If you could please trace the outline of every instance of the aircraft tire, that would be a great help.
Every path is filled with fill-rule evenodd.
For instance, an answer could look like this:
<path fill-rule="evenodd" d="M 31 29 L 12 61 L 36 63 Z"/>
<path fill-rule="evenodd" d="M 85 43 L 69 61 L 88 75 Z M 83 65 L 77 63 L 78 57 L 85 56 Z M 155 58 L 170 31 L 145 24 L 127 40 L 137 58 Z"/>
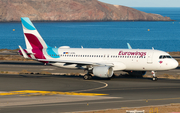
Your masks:
<path fill-rule="evenodd" d="M 159 79 L 157 77 L 152 77 L 154 78 L 151 80 L 156 81 Z"/>
<path fill-rule="evenodd" d="M 87 74 L 84 75 L 84 80 L 88 80 L 92 79 L 92 76 Z"/>

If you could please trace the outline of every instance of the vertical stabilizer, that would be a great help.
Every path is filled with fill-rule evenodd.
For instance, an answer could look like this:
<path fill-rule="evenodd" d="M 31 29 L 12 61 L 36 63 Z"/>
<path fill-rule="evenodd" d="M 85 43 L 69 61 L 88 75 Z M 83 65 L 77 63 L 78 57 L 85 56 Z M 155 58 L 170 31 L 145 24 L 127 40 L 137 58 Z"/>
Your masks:
<path fill-rule="evenodd" d="M 24 35 L 25 41 L 26 43 L 27 53 L 30 53 L 30 57 L 34 59 L 46 59 L 44 53 L 45 53 L 45 49 L 48 47 L 45 42 L 41 36 L 38 32 L 34 25 L 33 24 L 28 17 L 22 17 L 21 19 Z M 26 53 L 21 50 L 24 54 L 23 54 L 24 57 L 28 57 L 25 54 Z"/>
<path fill-rule="evenodd" d="M 24 35 L 24 36 L 26 44 L 26 48 L 29 49 L 40 49 L 47 48 L 47 46 L 45 42 L 42 38 L 40 34 L 39 34 L 37 30 L 28 17 L 22 17 L 21 19 Z"/>

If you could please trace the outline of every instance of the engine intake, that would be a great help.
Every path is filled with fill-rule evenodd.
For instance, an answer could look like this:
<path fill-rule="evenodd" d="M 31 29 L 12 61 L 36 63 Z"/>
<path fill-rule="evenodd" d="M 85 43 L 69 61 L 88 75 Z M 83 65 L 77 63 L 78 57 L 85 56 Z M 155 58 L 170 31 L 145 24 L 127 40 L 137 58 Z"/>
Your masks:
<path fill-rule="evenodd" d="M 92 72 L 93 72 L 94 75 L 99 77 L 102 78 L 108 78 L 112 77 L 113 73 L 113 68 L 109 66 L 96 66 L 98 67 L 94 67 Z"/>

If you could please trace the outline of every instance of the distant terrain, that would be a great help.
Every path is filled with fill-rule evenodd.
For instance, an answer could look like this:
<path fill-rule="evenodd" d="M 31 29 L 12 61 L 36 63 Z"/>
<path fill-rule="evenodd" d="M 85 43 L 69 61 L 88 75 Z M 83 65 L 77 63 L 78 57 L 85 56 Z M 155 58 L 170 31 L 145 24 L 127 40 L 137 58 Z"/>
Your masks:
<path fill-rule="evenodd" d="M 19 21 L 20 21 L 20 17 L 29 17 L 31 20 L 36 21 L 170 21 L 172 20 L 168 17 L 164 17 L 158 14 L 153 14 L 147 13 L 131 8 L 119 5 L 113 5 L 101 2 L 97 0 L 0 0 L 0 22 Z"/>

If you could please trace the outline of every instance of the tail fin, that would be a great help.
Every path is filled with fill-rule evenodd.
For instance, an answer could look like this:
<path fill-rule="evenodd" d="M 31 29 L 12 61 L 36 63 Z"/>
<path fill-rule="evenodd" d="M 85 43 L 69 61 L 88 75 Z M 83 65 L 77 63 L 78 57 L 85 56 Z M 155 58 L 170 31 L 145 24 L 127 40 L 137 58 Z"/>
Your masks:
<path fill-rule="evenodd" d="M 32 23 L 28 17 L 22 17 L 21 19 L 24 35 L 24 36 L 26 44 L 26 48 L 29 49 L 40 49 L 47 48 L 47 45 L 41 36 L 38 32 L 35 27 Z"/>
<path fill-rule="evenodd" d="M 43 51 L 44 49 L 45 47 L 45 49 L 49 47 L 45 42 L 36 29 L 28 17 L 22 17 L 21 19 L 24 35 L 25 40 L 26 44 L 27 52 L 29 55 L 28 57 L 34 59 L 46 59 Z M 20 48 L 23 53 L 24 53 L 23 56 L 26 57 L 28 56 L 24 54 L 26 53 L 24 52 L 23 52 L 21 48 Z"/>

